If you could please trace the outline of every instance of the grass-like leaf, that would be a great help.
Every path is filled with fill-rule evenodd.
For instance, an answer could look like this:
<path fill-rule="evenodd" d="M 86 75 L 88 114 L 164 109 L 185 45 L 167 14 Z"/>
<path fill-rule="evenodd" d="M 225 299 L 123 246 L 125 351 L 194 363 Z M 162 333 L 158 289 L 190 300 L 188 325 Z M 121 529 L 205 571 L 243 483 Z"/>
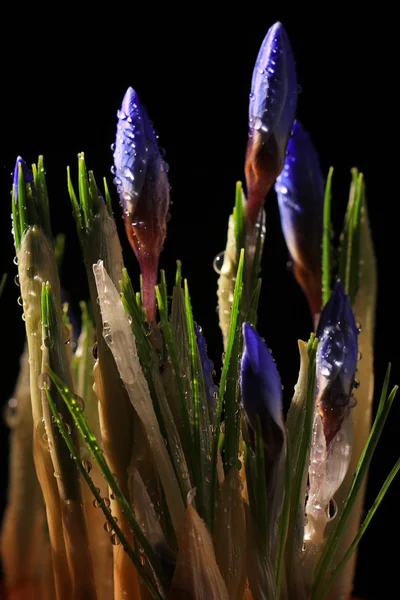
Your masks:
<path fill-rule="evenodd" d="M 287 420 L 287 429 L 289 442 L 292 452 L 292 469 L 291 498 L 289 512 L 289 527 L 287 543 L 288 553 L 288 570 L 289 574 L 295 550 L 303 541 L 296 538 L 298 518 L 303 518 L 304 506 L 304 484 L 308 467 L 308 462 L 312 436 L 313 414 L 313 409 L 315 394 L 315 380 L 316 372 L 315 359 L 318 340 L 312 333 L 307 347 L 308 363 L 307 371 L 304 376 L 305 382 L 301 381 L 302 371 L 300 371 L 300 379 L 293 402 L 289 409 Z"/>
<path fill-rule="evenodd" d="M 216 493 L 217 489 L 217 461 L 221 419 L 226 387 L 229 365 L 231 360 L 233 347 L 235 339 L 237 322 L 239 315 L 239 311 L 240 299 L 242 290 L 244 259 L 244 250 L 242 249 L 240 254 L 240 258 L 236 278 L 231 315 L 230 326 L 227 344 L 220 382 L 218 399 L 216 409 L 214 429 L 214 436 L 212 454 L 211 477 L 210 509 L 211 521 L 211 528 L 213 529 L 214 524 Z"/>
<path fill-rule="evenodd" d="M 353 304 L 357 293 L 359 285 L 360 271 L 360 253 L 361 231 L 361 211 L 363 203 L 364 193 L 363 173 L 358 173 L 357 169 L 352 169 L 352 179 L 349 198 L 341 240 L 339 259 L 339 277 L 343 283 L 346 292 L 350 297 Z"/>
<path fill-rule="evenodd" d="M 239 261 L 240 255 L 240 250 L 245 247 L 245 235 L 244 218 L 243 199 L 242 184 L 239 180 L 236 184 L 235 199 L 235 204 L 233 213 L 234 223 L 234 232 L 236 241 L 237 249 L 237 261 Z"/>
<path fill-rule="evenodd" d="M 7 273 L 4 273 L 1 278 L 0 283 L 0 297 L 1 297 L 4 290 L 4 289 L 7 279 L 8 276 Z"/>
<path fill-rule="evenodd" d="M 32 167 L 33 176 L 37 199 L 36 206 L 39 217 L 39 219 L 42 229 L 50 240 L 52 237 L 50 221 L 49 201 L 46 180 L 43 156 L 39 156 L 37 165 L 33 164 Z"/>
<path fill-rule="evenodd" d="M 254 328 L 256 327 L 257 321 L 258 307 L 262 284 L 262 280 L 263 279 L 259 278 L 255 289 L 252 296 L 249 309 L 248 314 L 245 320 Z"/>
<path fill-rule="evenodd" d="M 143 580 L 146 584 L 153 599 L 162 600 L 162 596 L 158 591 L 153 581 L 151 580 L 135 552 L 130 545 L 127 539 L 119 527 L 111 512 L 107 499 L 102 498 L 87 470 L 84 466 L 79 454 L 79 451 L 70 435 L 66 426 L 58 411 L 56 406 L 52 399 L 50 392 L 46 384 L 44 384 L 47 399 L 53 418 L 70 453 L 72 459 L 75 463 L 85 481 L 89 487 L 94 497 L 98 507 L 102 510 L 108 522 L 117 536 L 125 551 L 134 564 Z"/>
<path fill-rule="evenodd" d="M 203 471 L 204 454 L 205 454 L 202 444 L 201 419 L 200 412 L 204 408 L 200 406 L 199 383 L 198 361 L 199 361 L 197 344 L 192 309 L 187 281 L 185 278 L 184 283 L 185 307 L 189 346 L 191 370 L 191 385 L 193 409 L 193 429 L 194 451 L 196 458 L 197 458 L 193 466 L 195 471 L 196 493 L 196 504 L 199 514 L 204 518 L 206 513 L 204 491 L 204 479 L 205 475 Z"/>
<path fill-rule="evenodd" d="M 112 474 L 108 464 L 94 434 L 89 426 L 81 408 L 79 400 L 54 372 L 48 366 L 48 371 L 51 379 L 58 391 L 68 409 L 83 440 L 106 481 L 120 505 L 129 524 L 155 572 L 163 587 L 168 590 L 168 583 L 166 580 L 164 571 L 159 559 L 153 550 L 136 519 L 129 503 L 121 490 L 117 481 Z"/>
<path fill-rule="evenodd" d="M 194 473 L 195 455 L 195 449 L 192 434 L 192 430 L 183 381 L 182 382 L 181 371 L 176 346 L 169 319 L 167 308 L 164 303 L 161 293 L 157 285 L 156 288 L 156 298 L 161 321 L 163 336 L 175 375 L 180 401 L 181 412 L 183 431 L 184 432 L 182 441 L 189 468 Z"/>
<path fill-rule="evenodd" d="M 330 296 L 331 276 L 330 255 L 331 239 L 330 241 L 331 227 L 331 190 L 333 171 L 333 167 L 330 167 L 327 178 L 324 199 L 323 222 L 322 256 L 322 294 L 323 306 L 326 304 Z"/>
<path fill-rule="evenodd" d="M 251 299 L 257 286 L 259 276 L 261 269 L 261 265 L 263 242 L 264 231 L 265 225 L 265 211 L 261 209 L 259 218 L 256 224 L 257 230 L 257 236 L 255 252 L 252 266 L 251 277 L 250 297 Z"/>
<path fill-rule="evenodd" d="M 325 580 L 329 572 L 329 569 L 336 552 L 341 535 L 345 528 L 363 481 L 368 469 L 375 450 L 399 386 L 395 386 L 387 398 L 385 394 L 382 394 L 380 403 L 381 409 L 376 416 L 369 436 L 366 444 L 360 457 L 354 477 L 346 499 L 330 536 L 327 542 L 317 566 L 313 585 L 311 590 L 312 594 L 312 600 L 321 600 L 323 597 L 322 593 Z"/>
<path fill-rule="evenodd" d="M 283 507 L 278 526 L 277 555 L 276 572 L 276 582 L 277 598 L 279 598 L 282 581 L 286 543 L 289 528 L 290 518 L 290 512 L 292 496 L 292 485 L 293 475 L 292 456 L 291 445 L 289 436 L 286 436 L 286 451 L 285 474 L 285 495 Z"/>
<path fill-rule="evenodd" d="M 104 197 L 106 204 L 109 216 L 113 218 L 112 203 L 111 196 L 109 190 L 106 178 L 104 176 L 103 181 L 104 193 Z"/>
<path fill-rule="evenodd" d="M 240 372 L 240 359 L 243 347 L 242 324 L 241 309 L 242 293 L 239 297 L 238 315 L 236 322 L 236 328 L 232 350 L 231 359 L 229 363 L 225 394 L 225 425 L 224 464 L 226 474 L 232 466 L 238 467 L 238 458 L 240 431 L 241 410 L 239 410 L 240 402 L 240 388 L 238 384 Z"/>
<path fill-rule="evenodd" d="M 259 550 L 264 557 L 267 557 L 268 547 L 268 535 L 270 523 L 268 517 L 268 507 L 266 483 L 265 470 L 265 452 L 260 420 L 258 418 L 257 428 L 254 432 L 255 448 L 255 464 L 256 486 L 257 521 L 257 536 L 259 543 Z"/>
<path fill-rule="evenodd" d="M 400 457 L 396 462 L 386 479 L 379 492 L 376 498 L 368 512 L 360 528 L 358 533 L 351 544 L 349 548 L 341 560 L 331 573 L 331 577 L 328 581 L 322 593 L 322 598 L 326 596 L 334 582 L 336 578 L 344 568 L 353 553 L 357 547 L 373 517 L 395 477 L 400 470 Z"/>

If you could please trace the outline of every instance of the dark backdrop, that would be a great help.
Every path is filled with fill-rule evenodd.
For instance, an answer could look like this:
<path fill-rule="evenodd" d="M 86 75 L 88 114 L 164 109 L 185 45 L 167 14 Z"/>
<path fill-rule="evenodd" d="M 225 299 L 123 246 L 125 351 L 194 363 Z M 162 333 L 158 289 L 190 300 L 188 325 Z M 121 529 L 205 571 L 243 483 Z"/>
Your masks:
<path fill-rule="evenodd" d="M 306 6 L 299 12 L 287 6 L 278 10 L 246 4 L 220 14 L 215 10 L 186 5 L 185 10 L 160 12 L 154 4 L 146 15 L 139 14 L 136 7 L 110 3 L 105 14 L 92 19 L 60 4 L 55 14 L 28 14 L 15 4 L 12 18 L 3 23 L 10 40 L 2 40 L 2 197 L 0 273 L 7 271 L 10 277 L 1 302 L 2 329 L 1 358 L 1 404 L 11 395 L 24 338 L 24 328 L 13 278 L 16 272 L 9 216 L 10 175 L 18 153 L 30 163 L 44 153 L 50 195 L 53 231 L 68 234 L 62 279 L 75 307 L 87 294 L 85 278 L 66 188 L 65 166 L 69 164 L 76 179 L 76 154 L 84 149 L 89 167 L 100 177 L 110 174 L 117 109 L 128 84 L 136 89 L 154 122 L 170 168 L 172 215 L 161 263 L 171 284 L 176 258 L 180 258 L 189 281 L 196 320 L 203 326 L 211 356 L 219 367 L 222 350 L 216 316 L 216 276 L 212 268 L 213 257 L 224 248 L 228 215 L 233 205 L 235 180 L 243 178 L 243 163 L 247 134 L 247 105 L 252 70 L 262 38 L 273 21 L 281 20 L 287 29 L 296 58 L 299 84 L 298 116 L 312 134 L 325 174 L 331 164 L 335 166 L 333 206 L 336 233 L 341 229 L 352 165 L 364 171 L 367 184 L 370 214 L 379 267 L 379 287 L 376 344 L 376 385 L 380 387 L 388 361 L 393 361 L 393 382 L 400 383 L 399 322 L 397 310 L 398 204 L 396 143 L 398 134 L 396 33 L 394 15 L 362 14 L 345 12 L 323 13 Z M 288 403 L 297 375 L 298 360 L 296 339 L 307 339 L 311 326 L 306 303 L 286 265 L 288 258 L 280 229 L 275 196 L 272 192 L 266 201 L 267 233 L 263 264 L 263 290 L 260 305 L 260 329 L 274 353 L 284 384 L 284 392 Z M 400 486 L 397 480 L 389 492 L 361 546 L 355 591 L 365 599 L 382 598 L 397 586 Z M 370 471 L 367 501 L 368 507 L 399 453 L 399 410 L 395 407 Z M 4 503 L 7 472 L 7 429 L 1 424 L 2 507 Z M 121 228 L 125 262 L 135 281 L 138 270 Z M 113 192 L 117 220 L 120 212 Z"/>

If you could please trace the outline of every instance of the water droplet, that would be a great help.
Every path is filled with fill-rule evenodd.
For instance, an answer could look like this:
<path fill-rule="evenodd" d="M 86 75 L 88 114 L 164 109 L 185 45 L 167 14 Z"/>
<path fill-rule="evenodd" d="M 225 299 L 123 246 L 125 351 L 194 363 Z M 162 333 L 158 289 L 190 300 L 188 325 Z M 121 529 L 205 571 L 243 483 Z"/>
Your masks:
<path fill-rule="evenodd" d="M 215 256 L 213 263 L 213 267 L 215 271 L 217 274 L 221 274 L 221 270 L 223 265 L 224 260 L 225 252 L 221 252 Z"/>
<path fill-rule="evenodd" d="M 16 265 L 18 265 L 18 259 L 16 255 L 13 259 L 13 263 Z"/>
<path fill-rule="evenodd" d="M 108 346 L 113 344 L 113 340 L 111 332 L 107 329 L 108 330 L 104 330 L 103 333 L 104 339 Z"/>
<path fill-rule="evenodd" d="M 361 360 L 362 358 L 362 353 L 359 351 L 357 355 L 357 360 Z"/>
<path fill-rule="evenodd" d="M 71 403 L 75 404 L 75 407 L 79 409 L 79 410 L 83 412 L 85 407 L 83 399 L 78 395 L 74 394 L 73 397 L 73 402 Z"/>
<path fill-rule="evenodd" d="M 35 266 L 30 266 L 26 268 L 26 273 L 28 277 L 28 278 L 33 279 L 37 274 L 37 270 Z"/>
<path fill-rule="evenodd" d="M 92 348 L 92 355 L 95 361 L 96 360 L 98 359 L 98 344 L 96 340 Z"/>
<path fill-rule="evenodd" d="M 328 520 L 328 522 L 332 521 L 336 516 L 338 511 L 338 507 L 336 502 L 333 497 L 329 502 L 326 508 L 326 516 Z"/>
<path fill-rule="evenodd" d="M 20 287 L 19 279 L 19 276 L 18 274 L 14 277 L 14 281 L 15 285 L 18 285 L 16 286 Z"/>
<path fill-rule="evenodd" d="M 100 507 L 100 503 L 97 499 L 96 497 L 93 501 L 93 505 L 95 508 L 99 508 Z"/>
<path fill-rule="evenodd" d="M 197 491 L 196 487 L 194 487 L 188 492 L 187 497 L 187 506 L 188 506 L 192 505 Z"/>
<path fill-rule="evenodd" d="M 349 408 L 354 408 L 357 404 L 357 400 L 352 396 L 351 398 L 350 396 L 349 402 L 348 404 Z"/>
<path fill-rule="evenodd" d="M 119 538 L 116 533 L 114 533 L 110 536 L 110 540 L 112 544 L 112 545 L 116 546 L 120 544 L 121 543 Z"/>
<path fill-rule="evenodd" d="M 18 422 L 19 418 L 18 411 L 18 402 L 16 398 L 13 397 L 9 399 L 5 409 L 4 418 L 6 423 L 10 428 L 14 428 Z"/>
<path fill-rule="evenodd" d="M 19 296 L 17 300 L 17 304 L 22 307 L 23 305 L 23 301 L 21 296 Z"/>
<path fill-rule="evenodd" d="M 112 533 L 110 532 L 114 529 L 113 528 L 110 522 L 106 521 L 104 524 L 104 530 L 108 533 Z"/>
<path fill-rule="evenodd" d="M 42 373 L 38 376 L 37 380 L 37 384 L 39 389 L 44 390 L 46 385 L 47 389 L 51 389 L 51 381 L 49 376 L 48 373 Z"/>
<path fill-rule="evenodd" d="M 108 508 L 110 507 L 110 501 L 108 497 L 104 497 L 103 500 L 104 505 Z"/>
<path fill-rule="evenodd" d="M 82 465 L 86 472 L 89 473 L 92 469 L 92 464 L 88 461 L 84 459 L 83 461 L 82 459 Z"/>
<path fill-rule="evenodd" d="M 44 339 L 44 344 L 47 348 L 51 348 L 50 349 L 54 347 L 54 339 L 52 338 L 47 335 Z"/>
<path fill-rule="evenodd" d="M 253 127 L 256 131 L 259 131 L 262 127 L 262 120 L 258 117 L 257 116 L 254 120 Z"/>

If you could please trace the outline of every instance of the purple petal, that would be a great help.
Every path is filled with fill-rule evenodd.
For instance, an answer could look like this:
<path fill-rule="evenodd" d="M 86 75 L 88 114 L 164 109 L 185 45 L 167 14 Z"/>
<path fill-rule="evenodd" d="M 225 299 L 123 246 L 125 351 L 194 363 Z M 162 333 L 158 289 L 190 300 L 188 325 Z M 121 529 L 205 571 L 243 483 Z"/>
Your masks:
<path fill-rule="evenodd" d="M 351 406 L 350 400 L 357 364 L 358 345 L 357 338 L 358 332 L 349 300 L 345 295 L 341 282 L 337 281 L 333 289 L 330 299 L 322 311 L 317 331 L 318 343 L 316 362 L 316 404 L 318 411 L 321 416 L 326 440 L 328 446 L 340 429 L 346 414 Z"/>
<path fill-rule="evenodd" d="M 289 40 L 282 24 L 278 22 L 270 28 L 261 46 L 253 73 L 249 109 L 249 139 L 246 160 L 246 177 L 248 194 L 248 215 L 251 223 L 255 223 L 264 198 L 281 170 L 283 165 L 286 147 L 295 116 L 297 101 L 297 80 L 294 60 Z"/>
<path fill-rule="evenodd" d="M 157 281 L 157 273 L 159 256 L 166 233 L 166 220 L 169 202 L 169 187 L 167 175 L 167 166 L 161 156 L 153 129 L 146 112 L 133 88 L 128 88 L 119 111 L 114 156 L 115 183 L 121 202 L 127 235 L 138 260 L 143 277 L 144 303 L 149 321 L 155 321 L 155 298 L 154 287 Z"/>
<path fill-rule="evenodd" d="M 257 420 L 260 419 L 265 448 L 271 459 L 278 454 L 282 446 L 284 438 L 284 427 L 282 409 L 282 396 L 281 381 L 274 361 L 267 347 L 259 335 L 248 323 L 243 323 L 244 351 L 241 363 L 241 372 L 240 381 L 243 406 L 246 420 L 251 430 L 257 430 Z"/>
<path fill-rule="evenodd" d="M 19 164 L 21 164 L 25 183 L 31 185 L 31 188 L 34 199 L 36 200 L 36 193 L 34 185 L 33 174 L 28 168 L 26 163 L 22 157 L 18 156 L 16 160 L 13 176 L 14 196 L 14 201 L 17 205 L 18 195 L 18 176 Z"/>
<path fill-rule="evenodd" d="M 317 154 L 309 136 L 299 121 L 295 120 L 289 141 L 283 169 L 275 184 L 281 219 L 281 224 L 286 243 L 294 264 L 294 272 L 297 279 L 307 297 L 313 315 L 320 312 L 322 302 L 321 291 L 321 256 L 324 186 L 324 180 L 320 167 Z"/>

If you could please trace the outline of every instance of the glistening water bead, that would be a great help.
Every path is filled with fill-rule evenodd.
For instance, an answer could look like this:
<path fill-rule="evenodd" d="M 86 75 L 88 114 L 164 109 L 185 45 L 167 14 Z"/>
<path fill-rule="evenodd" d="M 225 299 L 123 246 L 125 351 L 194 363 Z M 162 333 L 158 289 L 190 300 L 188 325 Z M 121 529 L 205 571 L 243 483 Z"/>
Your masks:
<path fill-rule="evenodd" d="M 216 255 L 213 261 L 213 267 L 215 271 L 217 274 L 221 274 L 222 267 L 223 265 L 225 252 L 223 251 Z"/>

